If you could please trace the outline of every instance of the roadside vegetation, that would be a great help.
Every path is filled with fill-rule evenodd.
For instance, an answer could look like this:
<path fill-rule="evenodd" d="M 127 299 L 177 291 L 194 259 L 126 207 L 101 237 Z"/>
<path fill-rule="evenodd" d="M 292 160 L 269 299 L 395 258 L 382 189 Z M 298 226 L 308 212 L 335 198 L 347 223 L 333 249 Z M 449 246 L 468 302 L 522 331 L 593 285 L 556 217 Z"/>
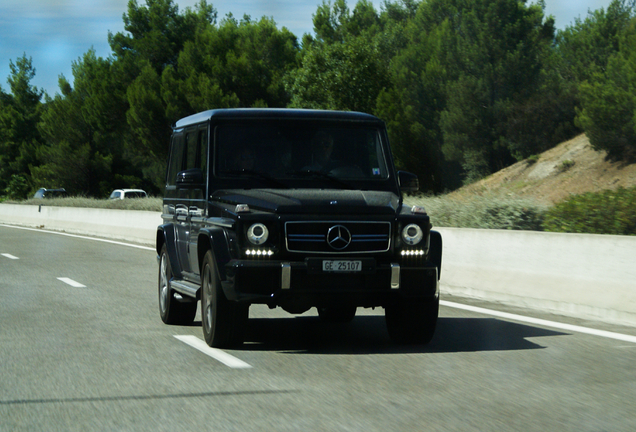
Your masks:
<path fill-rule="evenodd" d="M 630 188 L 620 188 L 614 191 L 610 190 L 599 193 L 588 193 L 574 196 L 550 208 L 545 215 L 543 226 L 546 231 L 579 233 L 626 235 L 636 235 L 636 187 Z"/>
<path fill-rule="evenodd" d="M 591 234 L 636 235 L 636 187 L 575 195 L 568 199 L 551 206 L 546 205 L 530 199 L 490 194 L 484 195 L 475 195 L 468 198 L 456 198 L 448 196 L 409 196 L 405 201 L 410 205 L 418 205 L 424 207 L 431 216 L 433 225 L 440 227 L 450 227 L 492 229 L 528 230 L 552 232 Z"/>
<path fill-rule="evenodd" d="M 63 198 L 30 199 L 17 201 L 13 200 L 3 201 L 8 204 L 36 205 L 68 207 L 93 208 L 115 209 L 128 210 L 151 211 L 162 212 L 162 198 L 153 197 L 143 198 L 136 198 L 120 200 L 99 199 L 84 197 L 67 197 Z"/>
<path fill-rule="evenodd" d="M 548 207 L 531 199 L 519 198 L 488 194 L 486 195 L 475 195 L 467 199 L 461 198 L 454 198 L 447 195 L 437 196 L 410 196 L 404 200 L 410 205 L 416 205 L 424 207 L 431 218 L 434 226 L 491 229 L 530 230 L 543 231 L 543 220 Z"/>

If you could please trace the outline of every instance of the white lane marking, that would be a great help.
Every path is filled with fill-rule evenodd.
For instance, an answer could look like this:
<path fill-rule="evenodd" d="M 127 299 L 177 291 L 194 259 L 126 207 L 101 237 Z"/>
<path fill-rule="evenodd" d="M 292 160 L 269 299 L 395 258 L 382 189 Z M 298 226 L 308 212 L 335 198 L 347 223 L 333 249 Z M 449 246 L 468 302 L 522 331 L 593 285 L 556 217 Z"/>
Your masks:
<path fill-rule="evenodd" d="M 539 319 L 503 312 L 446 301 L 440 301 L 441 305 L 453 308 L 465 310 L 512 320 L 570 331 L 598 336 L 627 342 L 636 343 L 636 336 L 627 335 L 618 333 L 600 330 L 579 326 Z"/>
<path fill-rule="evenodd" d="M 77 288 L 81 288 L 86 287 L 86 286 L 69 278 L 63 277 L 58 277 L 57 279 L 69 285 Z"/>
<path fill-rule="evenodd" d="M 33 231 L 41 232 L 59 235 L 76 238 L 96 241 L 113 244 L 131 247 L 146 250 L 156 251 L 154 247 L 150 247 L 132 244 L 116 241 L 111 240 L 92 237 L 77 235 L 54 231 L 48 230 L 31 228 L 15 226 L 12 225 L 0 224 L 0 226 L 11 228 Z"/>
<path fill-rule="evenodd" d="M 14 260 L 18 260 L 19 258 L 10 254 L 6 253 L 1 253 L 3 254 L 0 254 L 1 255 L 7 258 Z"/>
<path fill-rule="evenodd" d="M 244 362 L 221 350 L 210 347 L 202 340 L 195 336 L 189 335 L 174 335 L 175 338 L 213 358 L 229 367 L 238 369 L 251 368 L 252 366 Z"/>

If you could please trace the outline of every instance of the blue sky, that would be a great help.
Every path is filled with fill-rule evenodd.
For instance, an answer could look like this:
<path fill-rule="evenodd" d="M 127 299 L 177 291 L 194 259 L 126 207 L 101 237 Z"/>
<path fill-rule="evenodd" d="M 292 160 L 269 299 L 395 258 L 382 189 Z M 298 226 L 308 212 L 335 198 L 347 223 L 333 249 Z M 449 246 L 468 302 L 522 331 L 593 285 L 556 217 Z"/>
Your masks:
<path fill-rule="evenodd" d="M 32 61 L 37 73 L 31 84 L 44 89 L 52 96 L 58 92 L 58 78 L 61 73 L 72 82 L 71 65 L 92 47 L 101 58 L 111 54 L 107 39 L 108 30 L 114 33 L 123 31 L 122 15 L 127 11 L 128 0 L 0 0 L 0 86 L 6 92 L 10 91 L 6 80 L 10 74 L 9 61 L 14 62 L 25 53 Z M 312 15 L 323 0 L 249 0 L 217 1 L 207 0 L 217 9 L 220 19 L 230 12 L 239 19 L 246 13 L 254 19 L 264 16 L 273 17 L 279 28 L 284 26 L 301 38 L 304 33 L 313 33 Z M 557 28 L 563 28 L 572 23 L 576 17 L 585 18 L 588 11 L 607 7 L 612 0 L 546 0 L 546 14 L 555 16 Z M 193 7 L 199 0 L 174 0 L 181 11 L 186 7 Z M 380 10 L 383 0 L 373 0 L 376 9 Z M 353 8 L 357 0 L 348 0 L 349 7 Z M 139 5 L 144 5 L 146 0 L 138 0 Z"/>

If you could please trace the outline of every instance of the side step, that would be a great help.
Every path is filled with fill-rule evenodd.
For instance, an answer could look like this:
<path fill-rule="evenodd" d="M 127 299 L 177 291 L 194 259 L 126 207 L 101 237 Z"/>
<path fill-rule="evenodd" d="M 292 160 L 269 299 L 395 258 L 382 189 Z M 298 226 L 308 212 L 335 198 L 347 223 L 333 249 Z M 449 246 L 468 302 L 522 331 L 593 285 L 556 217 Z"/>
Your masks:
<path fill-rule="evenodd" d="M 196 284 L 182 280 L 174 280 L 174 279 L 170 281 L 170 288 L 176 292 L 195 299 L 198 299 L 198 295 L 200 288 L 200 286 Z"/>

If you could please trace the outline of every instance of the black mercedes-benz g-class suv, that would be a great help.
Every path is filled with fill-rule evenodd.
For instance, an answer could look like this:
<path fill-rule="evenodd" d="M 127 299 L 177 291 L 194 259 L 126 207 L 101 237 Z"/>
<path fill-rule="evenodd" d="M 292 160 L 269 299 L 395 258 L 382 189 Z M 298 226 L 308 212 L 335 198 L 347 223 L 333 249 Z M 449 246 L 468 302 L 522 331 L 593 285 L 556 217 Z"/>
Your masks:
<path fill-rule="evenodd" d="M 222 109 L 202 112 L 179 120 L 173 127 L 162 214 L 163 224 L 158 227 L 156 243 L 159 266 L 158 294 L 160 314 L 164 323 L 185 324 L 193 322 L 200 299 L 204 340 L 213 348 L 242 344 L 250 304 L 266 304 L 298 315 L 316 306 L 321 320 L 346 322 L 354 318 L 357 307 L 384 307 L 389 336 L 397 343 L 427 343 L 432 339 L 438 315 L 442 246 L 440 233 L 431 230 L 430 219 L 423 208 L 404 206 L 402 192 L 418 190 L 416 175 L 395 171 L 384 122 L 372 115 L 350 112 L 274 109 Z"/>

